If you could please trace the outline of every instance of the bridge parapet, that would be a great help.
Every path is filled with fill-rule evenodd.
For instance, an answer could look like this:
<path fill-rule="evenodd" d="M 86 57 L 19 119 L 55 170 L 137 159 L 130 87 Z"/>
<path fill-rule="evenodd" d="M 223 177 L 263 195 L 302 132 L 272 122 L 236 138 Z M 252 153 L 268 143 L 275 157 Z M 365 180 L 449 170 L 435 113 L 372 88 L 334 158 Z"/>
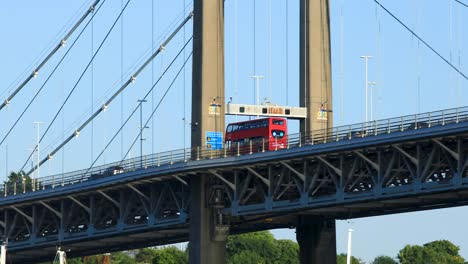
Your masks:
<path fill-rule="evenodd" d="M 0 189 L 0 201 L 3 197 L 14 195 L 66 186 L 88 181 L 92 181 L 119 174 L 179 163 L 186 163 L 190 161 L 206 159 L 210 160 L 242 156 L 260 152 L 276 151 L 285 149 L 298 148 L 305 146 L 347 141 L 374 136 L 448 125 L 468 121 L 468 107 L 462 107 L 393 118 L 335 127 L 330 130 L 316 130 L 305 133 L 293 134 L 288 135 L 286 145 L 281 145 L 265 140 L 261 142 L 251 142 L 245 145 L 239 145 L 215 150 L 201 147 L 174 150 L 137 157 L 77 171 L 43 177 L 31 181 L 31 188 L 26 188 L 24 179 L 17 182 L 5 182 Z M 270 145 L 277 146 L 273 149 L 268 149 Z"/>
<path fill-rule="evenodd" d="M 188 240 L 189 202 L 193 177 L 209 174 L 211 178 L 210 184 L 223 193 L 216 198 L 222 201 L 223 207 L 221 211 L 234 233 L 263 227 L 294 226 L 295 222 L 280 217 L 301 214 L 321 217 L 325 219 L 340 219 L 461 205 L 465 203 L 468 192 L 468 178 L 466 157 L 468 153 L 468 119 L 457 110 L 452 114 L 444 113 L 435 118 L 433 113 L 425 115 L 430 122 L 416 116 L 399 118 L 365 134 L 353 136 L 354 128 L 362 128 L 362 124 L 331 134 L 322 135 L 322 140 L 305 141 L 306 137 L 298 137 L 283 149 L 250 154 L 239 150 L 240 154 L 221 151 L 202 153 L 211 154 L 213 158 L 200 155 L 200 160 L 190 158 L 187 152 L 177 155 L 167 155 L 164 163 L 132 170 L 126 165 L 122 173 L 118 167 L 113 167 L 110 175 L 68 183 L 63 186 L 47 187 L 28 193 L 19 193 L 0 198 L 0 233 L 9 237 L 9 251 L 17 260 L 26 263 L 23 252 L 34 251 L 36 255 L 53 253 L 56 245 L 61 245 L 80 254 L 100 253 L 95 248 L 96 243 L 105 243 L 113 250 L 125 249 L 120 238 L 125 236 L 135 247 L 142 245 L 156 245 Z M 428 126 L 411 125 L 427 121 Z"/>

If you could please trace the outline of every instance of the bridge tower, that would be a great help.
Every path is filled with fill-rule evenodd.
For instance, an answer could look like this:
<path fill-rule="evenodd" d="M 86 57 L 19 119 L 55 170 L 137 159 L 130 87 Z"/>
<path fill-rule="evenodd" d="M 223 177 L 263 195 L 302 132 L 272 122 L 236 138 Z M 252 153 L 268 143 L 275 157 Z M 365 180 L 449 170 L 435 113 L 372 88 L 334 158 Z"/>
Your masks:
<path fill-rule="evenodd" d="M 192 124 L 191 143 L 192 147 L 202 146 L 197 153 L 214 150 L 220 147 L 216 142 L 221 143 L 225 123 L 224 90 L 224 0 L 194 0 L 193 56 L 192 99 Z M 225 244 L 227 233 L 221 234 L 216 230 L 216 210 L 207 202 L 210 191 L 210 174 L 192 176 L 191 181 L 191 203 L 189 236 L 190 264 L 196 264 L 225 263 Z"/>
<path fill-rule="evenodd" d="M 306 119 L 300 121 L 300 130 L 303 135 L 309 135 L 313 137 L 312 131 L 322 129 L 327 130 L 333 128 L 332 117 L 331 55 L 330 50 L 330 30 L 329 7 L 329 0 L 300 0 L 300 107 L 307 107 L 307 112 Z M 296 231 L 296 235 L 300 248 L 300 263 L 305 264 L 336 264 L 336 237 L 335 220 L 329 220 L 311 217 L 312 216 L 299 216 L 297 222 Z"/>

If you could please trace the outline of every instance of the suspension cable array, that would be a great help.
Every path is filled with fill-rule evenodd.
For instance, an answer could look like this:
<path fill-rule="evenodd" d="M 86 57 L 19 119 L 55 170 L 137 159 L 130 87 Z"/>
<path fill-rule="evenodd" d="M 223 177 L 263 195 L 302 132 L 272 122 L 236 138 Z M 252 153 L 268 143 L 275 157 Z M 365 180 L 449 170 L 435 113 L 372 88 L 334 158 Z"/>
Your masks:
<path fill-rule="evenodd" d="M 162 96 L 145 123 L 140 130 L 138 134 L 133 141 L 128 150 L 122 159 L 120 163 L 124 162 L 124 161 L 128 155 L 142 133 L 144 128 L 148 125 L 151 119 L 156 112 L 170 90 L 171 89 L 185 67 L 185 66 L 190 59 L 193 53 L 190 53 L 185 60 L 183 64 L 179 70 Z M 191 39 L 186 43 L 187 44 L 189 43 Z M 185 47 L 182 49 L 185 50 Z M 141 104 L 142 102 L 138 103 Z"/>
<path fill-rule="evenodd" d="M 39 72 L 43 67 L 57 52 L 60 48 L 64 46 L 69 38 L 90 14 L 94 12 L 96 5 L 102 0 L 96 0 L 81 17 L 62 39 L 60 41 L 55 47 L 39 64 L 33 71 L 13 92 L 10 96 L 8 96 L 6 100 L 0 104 L 0 110 L 9 105 L 11 101 L 17 94 L 19 92 L 23 89 L 30 80 L 37 76 Z"/>
<path fill-rule="evenodd" d="M 145 95 L 139 103 L 133 110 L 123 123 L 121 125 L 110 140 L 103 149 L 90 166 L 87 171 L 88 172 L 105 152 L 110 145 L 115 139 L 130 120 L 132 116 L 136 113 L 142 103 L 142 101 L 146 100 L 150 93 L 154 92 L 154 89 L 162 79 L 168 71 L 176 61 L 185 49 L 192 39 L 192 36 L 180 50 L 165 69 L 161 74 L 157 81 L 153 84 L 151 88 Z M 156 107 L 151 110 L 157 109 L 167 93 L 167 90 Z M 122 159 L 123 161 L 133 147 L 133 143 L 129 149 L 123 157 Z M 175 79 L 179 76 L 177 74 L 168 89 L 170 89 Z M 144 126 L 142 125 L 141 131 L 147 126 L 147 122 Z M 141 135 L 138 133 L 137 138 Z M 185 62 L 184 64 L 183 66 L 185 66 Z"/>
<path fill-rule="evenodd" d="M 187 22 L 193 18 L 193 11 L 188 15 L 160 46 L 137 70 L 108 100 L 97 110 L 68 137 L 57 147 L 48 154 L 46 158 L 43 159 L 25 174 L 28 176 L 45 163 L 61 149 L 70 142 L 73 138 L 77 137 L 84 128 L 94 119 L 102 112 L 107 109 L 114 99 L 132 83 L 136 80 L 137 76 L 146 68 L 157 55 L 161 53 L 164 49 L 180 30 L 184 27 Z"/>
<path fill-rule="evenodd" d="M 9 136 L 13 130 L 27 111 L 32 104 L 48 82 L 62 63 L 75 45 L 81 36 L 87 28 L 95 16 L 96 16 L 106 0 L 103 0 L 102 4 L 95 10 L 92 17 L 86 24 L 82 29 L 76 39 L 75 39 L 70 47 L 62 57 L 41 86 L 37 91 L 16 120 L 0 142 L 1 146 Z"/>
<path fill-rule="evenodd" d="M 464 3 L 459 0 L 455 0 L 456 2 L 468 8 L 468 5 Z"/>
<path fill-rule="evenodd" d="M 118 22 L 131 0 L 128 0 L 127 2 L 119 14 L 103 39 L 95 52 L 90 60 L 73 87 L 70 91 L 60 107 L 57 111 L 53 118 L 39 140 L 39 143 L 41 143 L 53 125 L 66 104 L 76 89 L 78 85 L 93 62 L 95 58 L 99 53 L 101 49 Z M 33 149 L 23 165 L 21 171 L 25 168 L 29 160 L 34 154 L 38 146 L 36 145 L 34 149 Z"/>
<path fill-rule="evenodd" d="M 462 76 L 466 80 L 468 80 L 468 76 L 464 74 L 461 70 L 454 65 L 439 52 L 418 35 L 417 33 L 412 30 L 404 23 L 398 18 L 390 11 L 381 4 L 378 0 L 374 0 L 374 2 L 378 5 L 388 14 L 400 24 L 415 37 L 428 48 L 447 64 L 454 70 Z"/>

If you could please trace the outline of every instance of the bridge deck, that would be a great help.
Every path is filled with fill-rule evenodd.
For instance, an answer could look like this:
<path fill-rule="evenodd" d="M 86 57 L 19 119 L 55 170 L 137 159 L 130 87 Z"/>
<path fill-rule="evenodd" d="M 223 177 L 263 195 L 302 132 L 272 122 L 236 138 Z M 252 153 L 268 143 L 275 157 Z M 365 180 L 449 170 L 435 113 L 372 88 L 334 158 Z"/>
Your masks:
<path fill-rule="evenodd" d="M 21 192 L 8 186 L 4 188 L 5 197 L 0 197 L 0 231 L 10 239 L 9 248 L 10 256 L 25 263 L 29 261 L 27 251 L 37 257 L 54 251 L 56 245 L 60 244 L 70 249 L 70 256 L 100 252 L 99 243 L 104 243 L 107 250 L 118 250 L 133 246 L 163 244 L 186 240 L 189 206 L 190 178 L 211 175 L 213 190 L 222 190 L 223 212 L 230 217 L 233 233 L 256 229 L 292 226 L 295 214 L 308 214 L 335 219 L 341 219 L 463 205 L 468 195 L 467 153 L 468 115 L 465 109 L 453 109 L 439 112 L 336 128 L 331 131 L 320 131 L 290 138 L 288 146 L 274 151 L 243 149 L 212 151 L 188 150 L 146 156 L 141 163 L 139 158 L 60 176 L 44 177 L 37 182 L 38 190 Z M 118 165 L 124 172 L 113 175 L 104 175 L 105 169 Z"/>

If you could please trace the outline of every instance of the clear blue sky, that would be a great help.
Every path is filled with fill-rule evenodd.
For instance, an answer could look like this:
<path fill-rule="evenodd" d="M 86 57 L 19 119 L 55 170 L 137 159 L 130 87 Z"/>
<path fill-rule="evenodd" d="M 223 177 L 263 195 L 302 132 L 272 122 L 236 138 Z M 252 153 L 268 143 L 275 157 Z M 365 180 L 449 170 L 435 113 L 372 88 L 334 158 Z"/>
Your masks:
<path fill-rule="evenodd" d="M 467 105 L 466 82 L 370 0 L 331 0 L 334 121 L 336 126 L 364 121 L 364 64 L 359 55 L 374 55 L 369 65 L 369 80 L 378 83 L 374 95 L 374 116 L 378 119 Z M 268 97 L 272 103 L 298 105 L 298 19 L 298 0 L 271 0 L 271 14 L 268 0 L 225 0 L 226 34 L 226 97 L 232 97 L 235 102 L 252 103 L 254 84 L 251 75 L 260 74 L 266 77 L 261 84 L 261 97 Z M 121 76 L 128 77 L 148 54 L 152 45 L 158 46 L 191 1 L 132 0 L 124 14 L 123 31 L 120 20 L 94 62 L 92 79 L 89 71 L 78 86 L 77 90 L 42 145 L 43 153 L 57 145 L 62 137 L 68 135 L 94 109 L 121 83 Z M 61 37 L 76 19 L 92 1 L 33 1 L 19 0 L 4 3 L 0 11 L 0 53 L 2 60 L 0 64 L 0 100 L 4 100 L 18 81 L 25 77 Z M 459 208 L 352 220 L 352 225 L 344 221 L 338 221 L 337 234 L 338 252 L 344 252 L 346 247 L 346 229 L 352 226 L 355 230 L 353 251 L 358 256 L 368 261 L 380 253 L 394 256 L 406 243 L 419 244 L 438 239 L 450 239 L 461 247 L 463 256 L 468 258 L 468 238 L 462 228 L 467 208 Z M 95 18 L 92 31 L 87 29 L 70 54 L 9 138 L 0 148 L 0 171 L 3 176 L 9 171 L 19 169 L 25 161 L 29 150 L 35 143 L 34 121 L 44 121 L 43 130 L 48 124 L 68 92 L 72 88 L 91 56 L 92 46 L 95 51 L 123 5 L 119 0 L 108 0 Z M 84 168 L 90 164 L 120 125 L 122 115 L 125 119 L 151 85 L 151 71 L 155 80 L 183 44 L 184 36 L 178 36 L 150 68 L 146 69 L 132 86 L 109 107 L 108 111 L 103 114 L 62 152 L 56 155 L 50 164 L 43 167 L 41 175 Z M 380 0 L 384 5 L 442 54 L 465 72 L 466 56 L 463 51 L 468 35 L 464 33 L 468 9 L 451 0 L 442 1 L 404 0 Z M 190 101 L 191 65 L 187 65 L 184 77 L 180 77 L 145 132 L 144 154 L 189 146 L 189 128 L 182 118 L 190 119 Z M 66 46 L 12 102 L 8 110 L 0 112 L 0 134 L 1 138 L 48 75 L 75 38 L 76 34 L 68 42 Z M 136 136 L 139 124 L 137 114 L 123 133 L 123 144 L 120 135 L 97 164 L 119 160 L 129 147 L 130 139 Z M 156 105 L 164 90 L 173 77 L 177 66 L 163 80 L 145 106 L 144 115 L 148 116 L 152 106 Z M 294 230 L 274 231 L 278 237 L 294 239 Z M 185 30 L 185 40 L 191 36 L 191 22 Z M 137 146 L 131 153 L 133 157 L 138 155 L 140 150 Z M 297 124 L 292 124 L 290 133 L 297 132 Z M 256 30 L 254 35 L 254 2 Z M 183 64 L 180 59 L 175 66 Z"/>

